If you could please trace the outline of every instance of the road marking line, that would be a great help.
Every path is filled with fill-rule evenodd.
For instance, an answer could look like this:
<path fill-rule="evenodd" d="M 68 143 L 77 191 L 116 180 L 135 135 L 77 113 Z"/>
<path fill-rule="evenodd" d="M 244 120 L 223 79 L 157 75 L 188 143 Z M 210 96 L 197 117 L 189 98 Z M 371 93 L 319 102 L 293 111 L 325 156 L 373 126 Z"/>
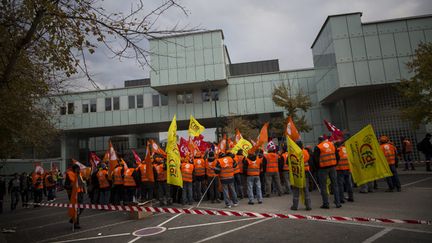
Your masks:
<path fill-rule="evenodd" d="M 245 218 L 247 219 L 230 220 L 226 221 L 214 222 L 198 224 L 193 225 L 181 226 L 168 228 L 168 230 L 173 230 L 189 228 L 205 226 L 211 225 L 224 224 L 234 222 L 244 221 L 260 219 L 261 218 Z"/>
<path fill-rule="evenodd" d="M 128 241 L 128 243 L 132 243 L 142 238 L 143 237 L 139 236 L 135 238 L 130 241 Z"/>
<path fill-rule="evenodd" d="M 238 227 L 228 231 L 218 234 L 215 235 L 201 240 L 195 242 L 195 243 L 199 243 L 214 239 L 227 234 L 243 229 L 253 225 L 261 223 L 271 219 L 273 218 L 266 218 L 261 220 L 253 222 L 254 223 L 247 224 L 243 226 Z"/>
<path fill-rule="evenodd" d="M 362 242 L 365 243 L 371 243 L 380 238 L 392 230 L 394 229 L 390 227 L 387 227 L 385 228 L 381 231 L 380 231 L 367 239 L 364 241 Z"/>
<path fill-rule="evenodd" d="M 119 225 L 132 222 L 136 222 L 132 220 L 126 220 L 124 221 L 123 221 L 107 225 L 101 226 L 94 228 L 86 229 L 88 230 L 77 231 L 73 233 L 68 234 L 54 237 L 42 240 L 37 242 L 38 243 L 46 242 L 50 242 L 56 239 L 57 239 L 70 236 L 75 235 L 92 231 L 105 228 Z"/>
<path fill-rule="evenodd" d="M 61 243 L 72 242 L 81 241 L 97 239 L 108 238 L 122 236 L 130 235 L 132 233 L 122 233 L 118 234 L 109 235 L 101 236 L 89 237 L 83 238 L 75 239 L 60 241 L 53 242 L 56 243 Z"/>
<path fill-rule="evenodd" d="M 426 178 L 419 180 L 409 183 L 402 185 L 402 187 L 403 187 L 419 183 L 424 181 L 431 180 L 432 178 L 432 177 L 427 177 L 429 178 Z"/>
<path fill-rule="evenodd" d="M 160 227 L 174 219 L 179 216 L 185 213 L 181 213 L 179 214 L 174 215 L 174 216 L 158 225 L 156 226 L 159 227 Z M 189 210 L 193 208 L 194 207 L 192 206 L 187 209 Z"/>

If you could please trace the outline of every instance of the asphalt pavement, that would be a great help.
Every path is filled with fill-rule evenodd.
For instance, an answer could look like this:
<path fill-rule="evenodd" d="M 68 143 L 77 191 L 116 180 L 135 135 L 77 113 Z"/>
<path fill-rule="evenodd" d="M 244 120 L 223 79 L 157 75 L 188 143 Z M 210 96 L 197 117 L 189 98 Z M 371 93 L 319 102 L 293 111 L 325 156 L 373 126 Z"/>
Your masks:
<path fill-rule="evenodd" d="M 0 215 L 0 229 L 6 232 L 0 233 L 0 242 L 135 242 L 261 242 L 396 242 L 432 242 L 432 225 L 422 225 L 379 223 L 370 222 L 364 223 L 348 221 L 321 221 L 269 218 L 253 218 L 226 216 L 216 216 L 158 213 L 146 218 L 138 220 L 130 219 L 130 213 L 117 211 L 85 210 L 81 216 L 81 229 L 72 232 L 72 225 L 68 223 L 67 212 L 65 208 L 42 207 L 25 209 L 20 207 L 12 212 L 6 208 L 9 206 L 7 200 L 4 206 L 7 211 Z M 345 203 L 342 208 L 320 209 L 321 199 L 318 191 L 312 191 L 312 211 L 305 211 L 303 206 L 297 211 L 290 210 L 292 195 L 275 196 L 265 199 L 263 204 L 247 205 L 247 199 L 241 200 L 239 206 L 230 210 L 269 213 L 277 213 L 309 215 L 359 217 L 432 220 L 432 173 L 427 173 L 423 171 L 409 171 L 400 173 L 402 192 L 385 193 L 386 185 L 383 180 L 379 181 L 377 191 L 361 195 L 356 187 L 354 196 L 355 202 Z M 224 204 L 212 204 L 204 201 L 199 208 L 224 209 Z M 59 202 L 65 202 L 66 195 L 62 191 L 59 195 Z M 183 207 L 175 203 L 172 207 Z"/>

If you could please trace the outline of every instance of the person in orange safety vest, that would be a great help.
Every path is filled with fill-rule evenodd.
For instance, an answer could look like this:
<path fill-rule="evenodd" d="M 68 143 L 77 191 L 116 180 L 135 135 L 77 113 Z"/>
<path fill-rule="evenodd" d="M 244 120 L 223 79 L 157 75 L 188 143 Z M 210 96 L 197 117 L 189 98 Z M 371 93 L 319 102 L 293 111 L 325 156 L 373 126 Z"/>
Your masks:
<path fill-rule="evenodd" d="M 393 192 L 396 186 L 397 191 L 400 192 L 401 190 L 401 186 L 396 167 L 397 157 L 397 151 L 396 147 L 392 144 L 390 142 L 388 137 L 386 136 L 381 136 L 380 139 L 380 147 L 384 154 L 387 160 L 390 169 L 393 175 L 389 177 L 386 178 L 387 183 L 389 188 L 385 191 L 388 192 Z"/>
<path fill-rule="evenodd" d="M 348 195 L 348 199 L 349 203 L 354 201 L 353 196 L 353 187 L 351 177 L 351 175 L 346 148 L 344 144 L 338 141 L 337 146 L 338 144 L 337 152 L 339 156 L 338 155 L 337 167 L 336 165 L 337 175 L 338 186 L 340 197 L 339 195 L 340 201 L 341 203 L 345 203 L 344 191 L 344 187 L 347 191 Z"/>

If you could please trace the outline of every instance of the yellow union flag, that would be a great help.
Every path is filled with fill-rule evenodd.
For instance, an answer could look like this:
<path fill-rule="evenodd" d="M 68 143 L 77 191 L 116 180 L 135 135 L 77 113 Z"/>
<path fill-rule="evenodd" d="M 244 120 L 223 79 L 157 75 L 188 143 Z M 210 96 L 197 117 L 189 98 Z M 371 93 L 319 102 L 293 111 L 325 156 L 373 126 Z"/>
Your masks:
<path fill-rule="evenodd" d="M 305 186 L 305 178 L 304 161 L 302 149 L 288 136 L 286 136 L 287 142 L 287 147 L 288 157 L 287 155 L 290 170 L 289 171 L 290 175 L 290 179 L 291 185 L 292 185 L 298 188 L 304 188 Z"/>
<path fill-rule="evenodd" d="M 176 185 L 182 187 L 183 183 L 180 164 L 180 154 L 177 145 L 177 136 L 176 132 L 177 128 L 176 120 L 176 116 L 174 116 L 169 128 L 167 138 L 167 145 L 166 149 L 167 157 L 167 184 Z"/>
<path fill-rule="evenodd" d="M 205 127 L 200 124 L 191 114 L 190 116 L 190 121 L 188 133 L 192 136 L 194 137 L 198 136 L 204 131 Z"/>
<path fill-rule="evenodd" d="M 348 161 L 350 165 L 352 176 L 354 181 L 358 186 L 366 183 L 372 181 L 393 175 L 390 170 L 386 159 L 379 145 L 375 134 L 371 125 L 368 125 L 345 142 L 346 150 L 347 148 Z"/>
<path fill-rule="evenodd" d="M 243 155 L 246 156 L 247 156 L 247 153 L 253 146 L 250 142 L 243 138 L 241 138 L 231 150 L 231 151 L 233 154 L 237 154 L 238 151 L 241 150 L 243 151 Z"/>

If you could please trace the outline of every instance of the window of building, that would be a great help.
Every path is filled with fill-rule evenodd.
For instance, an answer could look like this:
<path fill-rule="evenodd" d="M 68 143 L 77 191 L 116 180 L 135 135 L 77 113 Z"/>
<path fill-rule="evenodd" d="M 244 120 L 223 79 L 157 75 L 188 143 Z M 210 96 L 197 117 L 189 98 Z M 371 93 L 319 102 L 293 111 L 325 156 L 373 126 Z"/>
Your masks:
<path fill-rule="evenodd" d="M 61 106 L 60 109 L 60 115 L 65 115 L 66 113 L 66 106 Z"/>
<path fill-rule="evenodd" d="M 138 95 L 136 96 L 137 102 L 137 108 L 143 108 L 143 95 Z"/>
<path fill-rule="evenodd" d="M 74 114 L 74 103 L 72 102 L 73 103 L 68 103 L 68 114 Z"/>
<path fill-rule="evenodd" d="M 159 95 L 155 94 L 153 95 L 152 96 L 152 103 L 154 107 L 157 106 L 159 106 L 160 102 L 159 101 Z"/>
<path fill-rule="evenodd" d="M 129 109 L 135 109 L 135 96 L 128 96 Z"/>
<path fill-rule="evenodd" d="M 202 100 L 203 102 L 207 102 L 217 100 L 215 101 L 219 100 L 219 94 L 218 89 L 211 89 L 210 92 L 207 88 L 206 90 L 202 90 Z"/>
<path fill-rule="evenodd" d="M 184 104 L 185 97 L 183 96 L 185 96 L 184 93 L 177 93 L 177 104 Z"/>
<path fill-rule="evenodd" d="M 120 108 L 120 101 L 119 97 L 113 97 L 113 110 L 119 110 Z"/>
<path fill-rule="evenodd" d="M 112 109 L 112 99 L 111 97 L 109 98 L 105 98 L 105 111 L 111 111 Z"/>
<path fill-rule="evenodd" d="M 83 103 L 82 106 L 82 113 L 88 113 L 89 111 L 89 104 L 87 103 Z"/>
<path fill-rule="evenodd" d="M 168 96 L 166 95 L 161 94 L 160 96 L 161 100 L 161 105 L 163 106 L 167 106 L 168 104 Z"/>
<path fill-rule="evenodd" d="M 177 104 L 188 104 L 193 103 L 193 95 L 192 91 L 188 91 L 184 92 L 178 92 L 177 95 Z"/>
<path fill-rule="evenodd" d="M 96 103 L 96 99 L 90 99 L 90 112 L 95 112 L 97 111 L 96 106 L 97 108 Z"/>

